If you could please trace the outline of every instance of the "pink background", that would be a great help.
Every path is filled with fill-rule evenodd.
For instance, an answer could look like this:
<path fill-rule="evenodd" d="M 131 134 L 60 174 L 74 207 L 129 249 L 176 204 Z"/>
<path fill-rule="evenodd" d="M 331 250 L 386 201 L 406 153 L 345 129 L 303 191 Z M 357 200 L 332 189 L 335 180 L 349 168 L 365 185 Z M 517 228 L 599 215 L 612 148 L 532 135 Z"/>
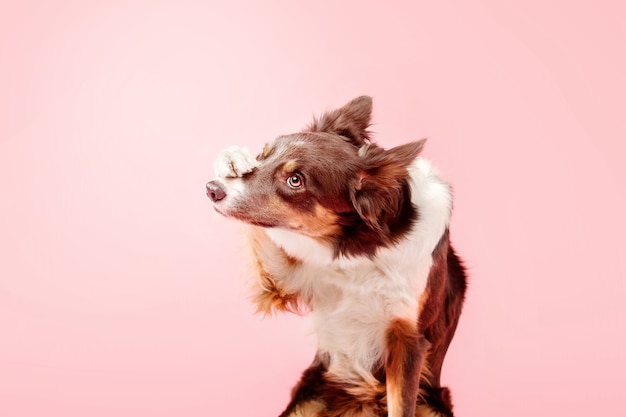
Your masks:
<path fill-rule="evenodd" d="M 469 266 L 471 281 L 468 302 L 444 369 L 444 381 L 452 387 L 459 417 L 621 415 L 626 393 L 626 289 L 624 264 L 626 153 L 626 34 L 620 2 L 523 1 L 423 2 L 341 1 L 220 1 L 26 1 L 0 6 L 0 416 L 276 416 L 287 401 L 289 390 L 312 356 L 315 342 L 307 319 L 290 316 L 264 320 L 254 315 L 245 297 L 246 259 L 239 226 L 214 214 L 203 191 L 218 149 L 238 143 L 256 150 L 277 135 L 294 131 L 308 123 L 312 115 L 362 94 L 374 95 L 377 139 L 386 147 L 428 135 L 426 154 L 456 186 L 453 240 Z"/>

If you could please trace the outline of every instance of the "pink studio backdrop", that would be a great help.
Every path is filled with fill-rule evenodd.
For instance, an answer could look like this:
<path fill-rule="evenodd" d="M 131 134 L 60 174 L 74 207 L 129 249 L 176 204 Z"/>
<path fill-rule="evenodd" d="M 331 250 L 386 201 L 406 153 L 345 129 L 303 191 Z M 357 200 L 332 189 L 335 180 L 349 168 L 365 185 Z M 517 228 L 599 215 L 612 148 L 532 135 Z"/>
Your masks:
<path fill-rule="evenodd" d="M 238 225 L 214 214 L 203 191 L 218 149 L 237 143 L 258 151 L 266 140 L 304 127 L 312 115 L 362 94 L 374 95 L 377 140 L 387 147 L 424 136 L 430 137 L 425 153 L 456 186 L 453 240 L 470 267 L 471 285 L 464 315 L 445 366 L 444 382 L 452 387 L 459 417 L 621 415 L 626 393 L 626 289 L 624 264 L 626 153 L 626 31 L 620 2 L 517 1 L 431 2 L 334 1 L 300 2 L 286 1 L 134 1 L 45 1 L 5 2 L 0 8 L 0 410 L 2 416 L 277 416 L 286 403 L 290 388 L 313 356 L 315 342 L 307 319 L 287 315 L 270 320 L 254 316 L 245 296 L 246 258 Z"/>

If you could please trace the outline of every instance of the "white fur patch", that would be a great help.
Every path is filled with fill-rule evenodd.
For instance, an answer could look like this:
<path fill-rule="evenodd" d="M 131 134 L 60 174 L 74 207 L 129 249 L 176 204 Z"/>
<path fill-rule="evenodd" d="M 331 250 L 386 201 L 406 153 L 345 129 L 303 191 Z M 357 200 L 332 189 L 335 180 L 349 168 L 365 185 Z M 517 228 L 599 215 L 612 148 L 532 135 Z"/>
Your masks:
<path fill-rule="evenodd" d="M 323 266 L 330 266 L 333 262 L 333 253 L 332 249 L 310 237 L 285 229 L 272 228 L 265 230 L 269 237 L 278 245 L 287 251 L 290 255 L 307 263 L 312 265 Z"/>
<path fill-rule="evenodd" d="M 238 146 L 231 146 L 221 151 L 216 159 L 214 163 L 214 169 L 217 179 L 227 191 L 226 196 L 220 203 L 218 211 L 226 215 L 239 199 L 246 195 L 246 183 L 240 178 L 245 174 L 251 172 L 260 165 L 256 158 L 251 154 L 247 148 Z"/>
<path fill-rule="evenodd" d="M 219 153 L 214 165 L 215 174 L 219 178 L 234 178 L 243 176 L 245 174 L 250 172 L 260 165 L 259 163 L 246 147 L 232 146 L 223 150 Z"/>

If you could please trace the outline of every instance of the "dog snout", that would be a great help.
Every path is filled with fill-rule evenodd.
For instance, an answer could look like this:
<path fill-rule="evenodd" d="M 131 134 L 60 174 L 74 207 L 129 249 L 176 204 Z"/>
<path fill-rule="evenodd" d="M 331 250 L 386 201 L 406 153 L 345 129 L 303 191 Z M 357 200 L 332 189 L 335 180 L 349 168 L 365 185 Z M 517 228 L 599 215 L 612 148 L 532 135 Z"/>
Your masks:
<path fill-rule="evenodd" d="M 226 197 L 226 193 L 223 187 L 219 182 L 215 181 L 211 181 L 206 184 L 207 195 L 213 202 L 217 202 L 224 199 Z"/>

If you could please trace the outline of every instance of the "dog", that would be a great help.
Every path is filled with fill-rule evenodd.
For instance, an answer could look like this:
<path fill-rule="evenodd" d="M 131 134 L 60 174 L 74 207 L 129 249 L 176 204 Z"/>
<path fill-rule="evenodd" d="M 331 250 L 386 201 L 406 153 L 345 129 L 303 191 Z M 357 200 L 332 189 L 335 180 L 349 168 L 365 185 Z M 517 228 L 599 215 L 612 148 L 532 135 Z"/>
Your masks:
<path fill-rule="evenodd" d="M 217 178 L 207 183 L 206 192 L 218 214 L 246 223 L 256 271 L 252 298 L 259 312 L 270 314 L 281 311 L 311 314 L 319 347 L 313 361 L 292 391 L 291 401 L 279 417 L 399 417 L 454 416 L 450 390 L 440 385 L 440 374 L 445 354 L 456 330 L 467 286 L 465 268 L 449 242 L 449 224 L 452 208 L 452 194 L 450 185 L 440 178 L 430 163 L 419 156 L 425 139 L 386 149 L 374 143 L 370 133 L 372 98 L 361 96 L 335 110 L 324 113 L 299 133 L 280 136 L 266 145 L 256 158 L 243 147 L 230 147 L 220 153 L 214 167 Z"/>

